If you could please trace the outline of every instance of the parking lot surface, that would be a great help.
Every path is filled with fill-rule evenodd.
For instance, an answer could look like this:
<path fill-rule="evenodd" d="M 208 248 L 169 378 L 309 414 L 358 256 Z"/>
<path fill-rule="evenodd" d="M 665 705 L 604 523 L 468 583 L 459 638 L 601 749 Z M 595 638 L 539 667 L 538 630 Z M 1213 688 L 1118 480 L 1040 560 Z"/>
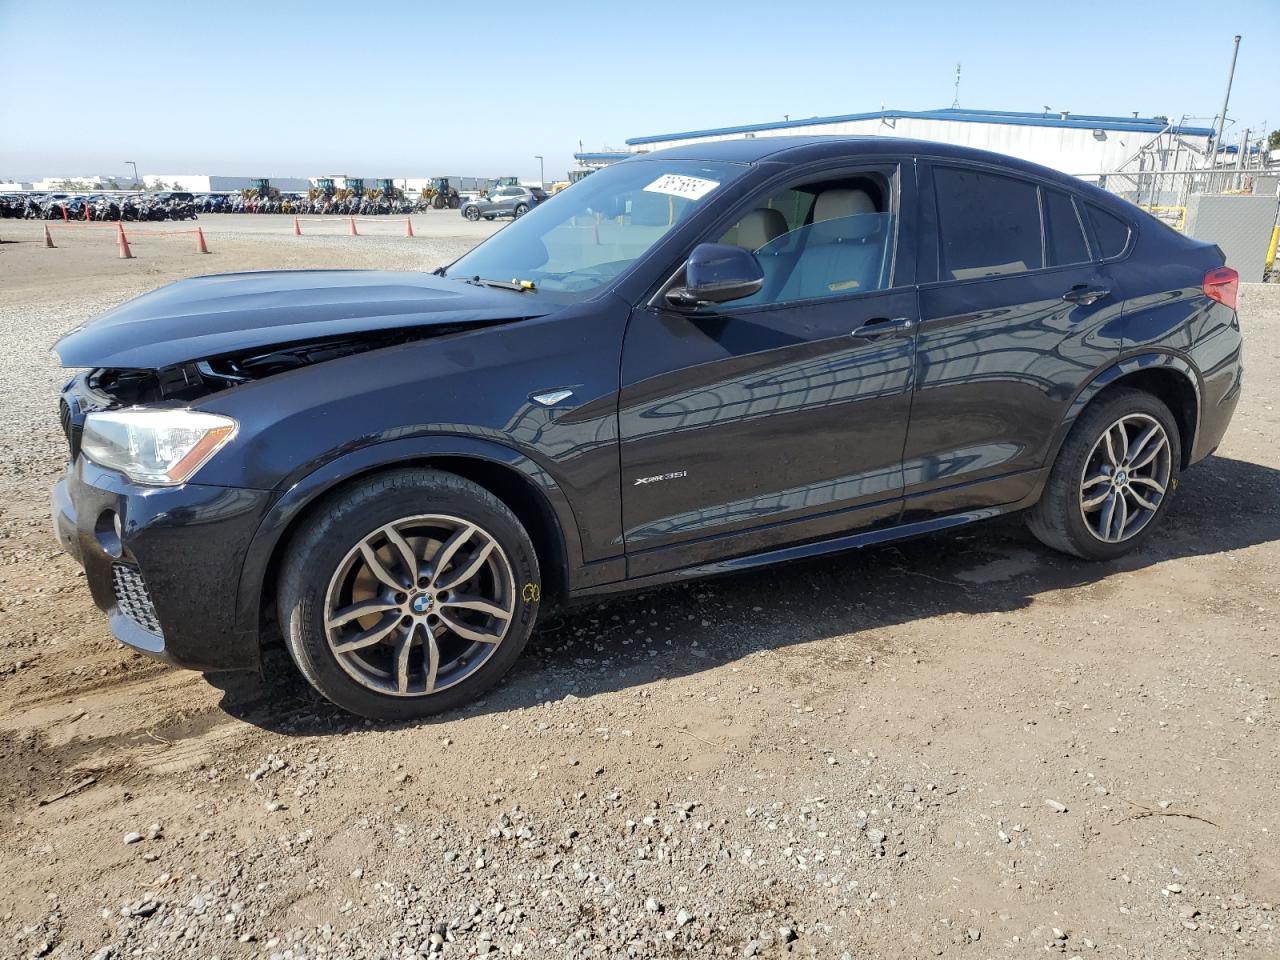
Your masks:
<path fill-rule="evenodd" d="M 508 681 L 470 709 L 412 726 L 358 722 L 317 700 L 273 650 L 264 677 L 174 672 L 120 648 L 49 529 L 47 494 L 63 463 L 55 403 L 63 375 L 48 349 L 59 335 L 126 298 L 192 273 L 283 267 L 435 268 L 500 226 L 467 224 L 453 211 L 414 216 L 415 240 L 391 217 L 362 237 L 291 235 L 291 217 L 202 217 L 212 254 L 198 255 L 184 237 L 145 237 L 157 224 L 128 225 L 136 259 L 119 261 L 110 235 L 54 229 L 58 249 L 43 248 L 41 223 L 0 221 L 0 263 L 0 848 L 0 956 L 65 957 L 753 956 L 880 957 L 1273 957 L 1280 954 L 1280 757 L 1276 703 L 1280 661 L 1280 286 L 1245 285 L 1246 387 L 1234 424 L 1216 455 L 1184 476 L 1166 525 L 1141 552 L 1107 566 L 1078 562 L 1041 549 L 1014 518 L 926 540 L 590 604 L 543 624 Z"/>

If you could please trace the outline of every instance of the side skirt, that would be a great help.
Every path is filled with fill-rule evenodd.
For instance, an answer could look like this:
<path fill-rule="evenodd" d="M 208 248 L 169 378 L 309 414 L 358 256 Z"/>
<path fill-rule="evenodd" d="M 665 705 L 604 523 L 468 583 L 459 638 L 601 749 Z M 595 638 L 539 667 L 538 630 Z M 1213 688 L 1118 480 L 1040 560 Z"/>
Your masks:
<path fill-rule="evenodd" d="M 569 600 L 643 590 L 676 582 L 740 572 L 766 566 L 889 543 L 935 533 L 1024 509 L 1030 506 L 1037 500 L 1041 489 L 1039 483 L 1030 495 L 1012 503 L 983 507 L 881 529 L 866 531 L 665 572 L 644 577 L 596 585 L 574 591 Z"/>

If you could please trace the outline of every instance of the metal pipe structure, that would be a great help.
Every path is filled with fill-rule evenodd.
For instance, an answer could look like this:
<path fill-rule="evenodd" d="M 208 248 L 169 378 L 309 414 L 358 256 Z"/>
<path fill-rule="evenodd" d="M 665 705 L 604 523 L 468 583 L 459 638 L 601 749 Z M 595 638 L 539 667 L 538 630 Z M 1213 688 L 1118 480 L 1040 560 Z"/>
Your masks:
<path fill-rule="evenodd" d="M 1218 121 L 1218 126 L 1214 141 L 1214 166 L 1217 161 L 1217 155 L 1222 146 L 1222 140 L 1231 90 L 1234 76 L 1241 36 L 1235 34 L 1233 46 L 1233 51 L 1223 105 Z"/>

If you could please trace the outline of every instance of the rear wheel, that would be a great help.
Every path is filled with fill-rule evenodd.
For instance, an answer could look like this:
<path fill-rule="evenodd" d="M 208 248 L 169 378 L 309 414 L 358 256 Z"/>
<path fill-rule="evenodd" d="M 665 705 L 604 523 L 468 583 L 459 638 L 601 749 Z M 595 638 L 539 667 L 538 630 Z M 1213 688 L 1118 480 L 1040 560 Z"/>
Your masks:
<path fill-rule="evenodd" d="M 279 616 L 290 652 L 303 675 L 325 698 L 356 714 L 377 719 L 402 720 L 426 716 L 467 703 L 497 682 L 511 667 L 527 642 L 537 615 L 539 572 L 533 546 L 516 517 L 491 493 L 463 478 L 432 470 L 398 470 L 360 481 L 333 499 L 300 532 L 289 549 L 280 583 Z"/>
<path fill-rule="evenodd" d="M 473 222 L 477 221 L 481 218 L 481 213 L 478 208 L 472 206 L 466 208 L 463 212 L 466 219 Z"/>
<path fill-rule="evenodd" d="M 1163 402 L 1142 391 L 1122 387 L 1108 393 L 1087 408 L 1072 429 L 1055 462 L 1040 501 L 1027 513 L 1028 528 L 1047 546 L 1086 559 L 1109 560 L 1138 548 L 1152 533 L 1167 510 L 1178 481 L 1181 441 L 1176 421 Z"/>
<path fill-rule="evenodd" d="M 528 205 L 520 202 L 514 209 L 513 214 L 514 218 L 518 219 L 527 213 L 529 209 Z"/>

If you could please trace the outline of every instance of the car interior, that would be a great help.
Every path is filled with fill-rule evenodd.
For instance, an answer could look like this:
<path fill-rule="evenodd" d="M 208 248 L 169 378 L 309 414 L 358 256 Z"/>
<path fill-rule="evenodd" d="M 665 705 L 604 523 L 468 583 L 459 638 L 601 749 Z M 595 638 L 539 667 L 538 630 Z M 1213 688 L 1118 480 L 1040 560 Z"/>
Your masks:
<path fill-rule="evenodd" d="M 888 287 L 893 234 L 892 191 L 886 178 L 879 174 L 867 174 L 810 183 L 789 188 L 770 198 L 765 205 L 752 210 L 726 232 L 719 242 L 738 245 L 755 253 L 766 279 L 760 292 L 735 304 L 768 303 L 821 298 Z"/>

